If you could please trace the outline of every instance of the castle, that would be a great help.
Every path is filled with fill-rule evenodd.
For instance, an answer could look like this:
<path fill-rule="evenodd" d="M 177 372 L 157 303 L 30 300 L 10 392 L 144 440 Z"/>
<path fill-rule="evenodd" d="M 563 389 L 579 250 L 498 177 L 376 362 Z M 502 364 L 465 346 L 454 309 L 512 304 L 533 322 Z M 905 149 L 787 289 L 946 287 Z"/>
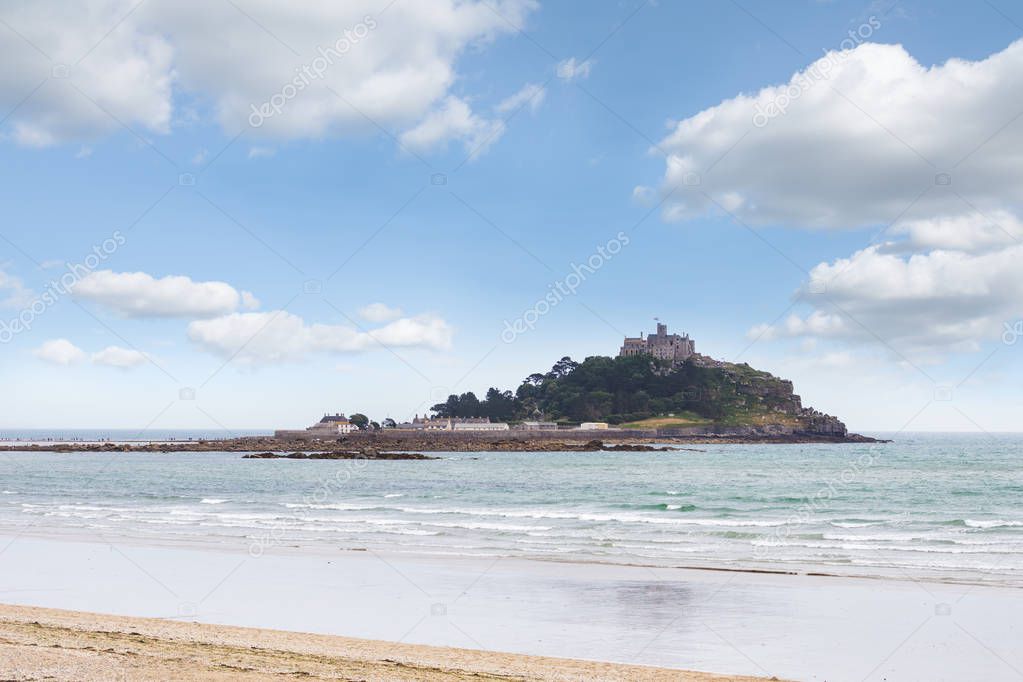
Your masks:
<path fill-rule="evenodd" d="M 667 330 L 667 325 L 658 323 L 656 334 L 648 334 L 645 338 L 641 332 L 639 337 L 626 337 L 619 353 L 619 357 L 625 357 L 641 355 L 648 355 L 658 359 L 669 361 L 674 365 L 680 364 L 695 354 L 695 342 L 687 334 L 683 335 L 674 334 L 668 335 Z"/>

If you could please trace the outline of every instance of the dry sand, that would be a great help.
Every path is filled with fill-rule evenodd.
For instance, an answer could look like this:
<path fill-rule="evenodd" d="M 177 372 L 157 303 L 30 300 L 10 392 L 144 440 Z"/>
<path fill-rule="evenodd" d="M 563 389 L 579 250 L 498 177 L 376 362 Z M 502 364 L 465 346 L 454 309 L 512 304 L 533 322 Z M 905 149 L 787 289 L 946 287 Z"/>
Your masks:
<path fill-rule="evenodd" d="M 278 680 L 285 679 L 441 681 L 470 680 L 613 680 L 710 682 L 728 680 L 751 681 L 762 678 L 732 677 L 648 667 L 405 644 L 332 636 L 87 613 L 42 608 L 0 605 L 0 680 Z"/>

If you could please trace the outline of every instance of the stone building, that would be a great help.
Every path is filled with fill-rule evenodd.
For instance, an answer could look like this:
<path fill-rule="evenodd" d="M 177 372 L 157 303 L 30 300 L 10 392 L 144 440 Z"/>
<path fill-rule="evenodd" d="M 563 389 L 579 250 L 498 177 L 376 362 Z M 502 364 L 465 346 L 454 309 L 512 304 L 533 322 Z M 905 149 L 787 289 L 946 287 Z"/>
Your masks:
<path fill-rule="evenodd" d="M 331 439 L 346 435 L 358 430 L 357 426 L 351 422 L 346 416 L 340 413 L 332 415 L 327 414 L 318 422 L 308 427 L 304 430 L 275 430 L 275 438 L 308 440 Z"/>
<path fill-rule="evenodd" d="M 656 334 L 649 334 L 644 337 L 642 333 L 637 337 L 626 337 L 619 353 L 619 357 L 627 357 L 641 355 L 647 355 L 659 359 L 668 361 L 675 365 L 680 364 L 695 354 L 695 342 L 687 335 L 667 334 L 667 325 L 658 323 Z"/>

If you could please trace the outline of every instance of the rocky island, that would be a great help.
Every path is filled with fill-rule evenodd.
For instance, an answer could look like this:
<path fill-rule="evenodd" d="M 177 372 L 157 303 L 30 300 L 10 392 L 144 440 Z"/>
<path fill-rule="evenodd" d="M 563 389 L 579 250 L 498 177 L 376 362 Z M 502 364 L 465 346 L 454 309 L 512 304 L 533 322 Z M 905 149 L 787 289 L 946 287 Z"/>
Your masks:
<path fill-rule="evenodd" d="M 134 443 L 72 443 L 0 446 L 0 450 L 37 450 L 79 452 L 150 452 L 227 451 L 251 453 L 249 458 L 330 459 L 431 459 L 416 451 L 627 451 L 654 450 L 650 442 L 675 445 L 709 443 L 869 443 L 877 440 L 849 432 L 840 419 L 803 405 L 791 382 L 742 363 L 730 363 L 697 353 L 689 335 L 668 334 L 666 325 L 658 324 L 657 334 L 625 339 L 617 357 L 592 356 L 579 363 L 563 356 L 548 372 L 530 374 L 514 392 L 491 387 L 482 400 L 471 392 L 451 396 L 431 408 L 432 414 L 402 424 L 388 418 L 381 426 L 361 415 L 328 415 L 306 430 L 280 430 L 274 436 L 246 437 L 213 440 Z"/>

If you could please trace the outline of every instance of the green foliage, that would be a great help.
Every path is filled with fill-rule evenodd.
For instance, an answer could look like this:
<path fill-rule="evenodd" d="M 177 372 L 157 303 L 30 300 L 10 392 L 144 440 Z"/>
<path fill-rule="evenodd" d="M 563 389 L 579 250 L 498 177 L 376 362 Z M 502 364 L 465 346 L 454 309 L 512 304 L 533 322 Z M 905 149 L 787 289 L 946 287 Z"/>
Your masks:
<path fill-rule="evenodd" d="M 368 427 L 370 422 L 367 416 L 363 414 L 359 413 L 355 413 L 349 417 L 349 421 L 356 426 L 361 430 L 366 430 Z"/>
<path fill-rule="evenodd" d="M 642 356 L 616 357 L 592 356 L 579 364 L 564 356 L 545 374 L 535 373 L 527 377 L 514 393 L 491 387 L 482 402 L 472 392 L 449 396 L 446 402 L 433 406 L 432 411 L 441 417 L 488 417 L 493 421 L 540 419 L 575 422 L 606 421 L 616 424 L 640 421 L 651 417 L 684 413 L 715 422 L 742 423 L 754 416 L 788 411 L 792 406 L 790 386 L 767 373 L 742 365 L 703 366 L 688 362 L 674 369 L 667 363 Z"/>

